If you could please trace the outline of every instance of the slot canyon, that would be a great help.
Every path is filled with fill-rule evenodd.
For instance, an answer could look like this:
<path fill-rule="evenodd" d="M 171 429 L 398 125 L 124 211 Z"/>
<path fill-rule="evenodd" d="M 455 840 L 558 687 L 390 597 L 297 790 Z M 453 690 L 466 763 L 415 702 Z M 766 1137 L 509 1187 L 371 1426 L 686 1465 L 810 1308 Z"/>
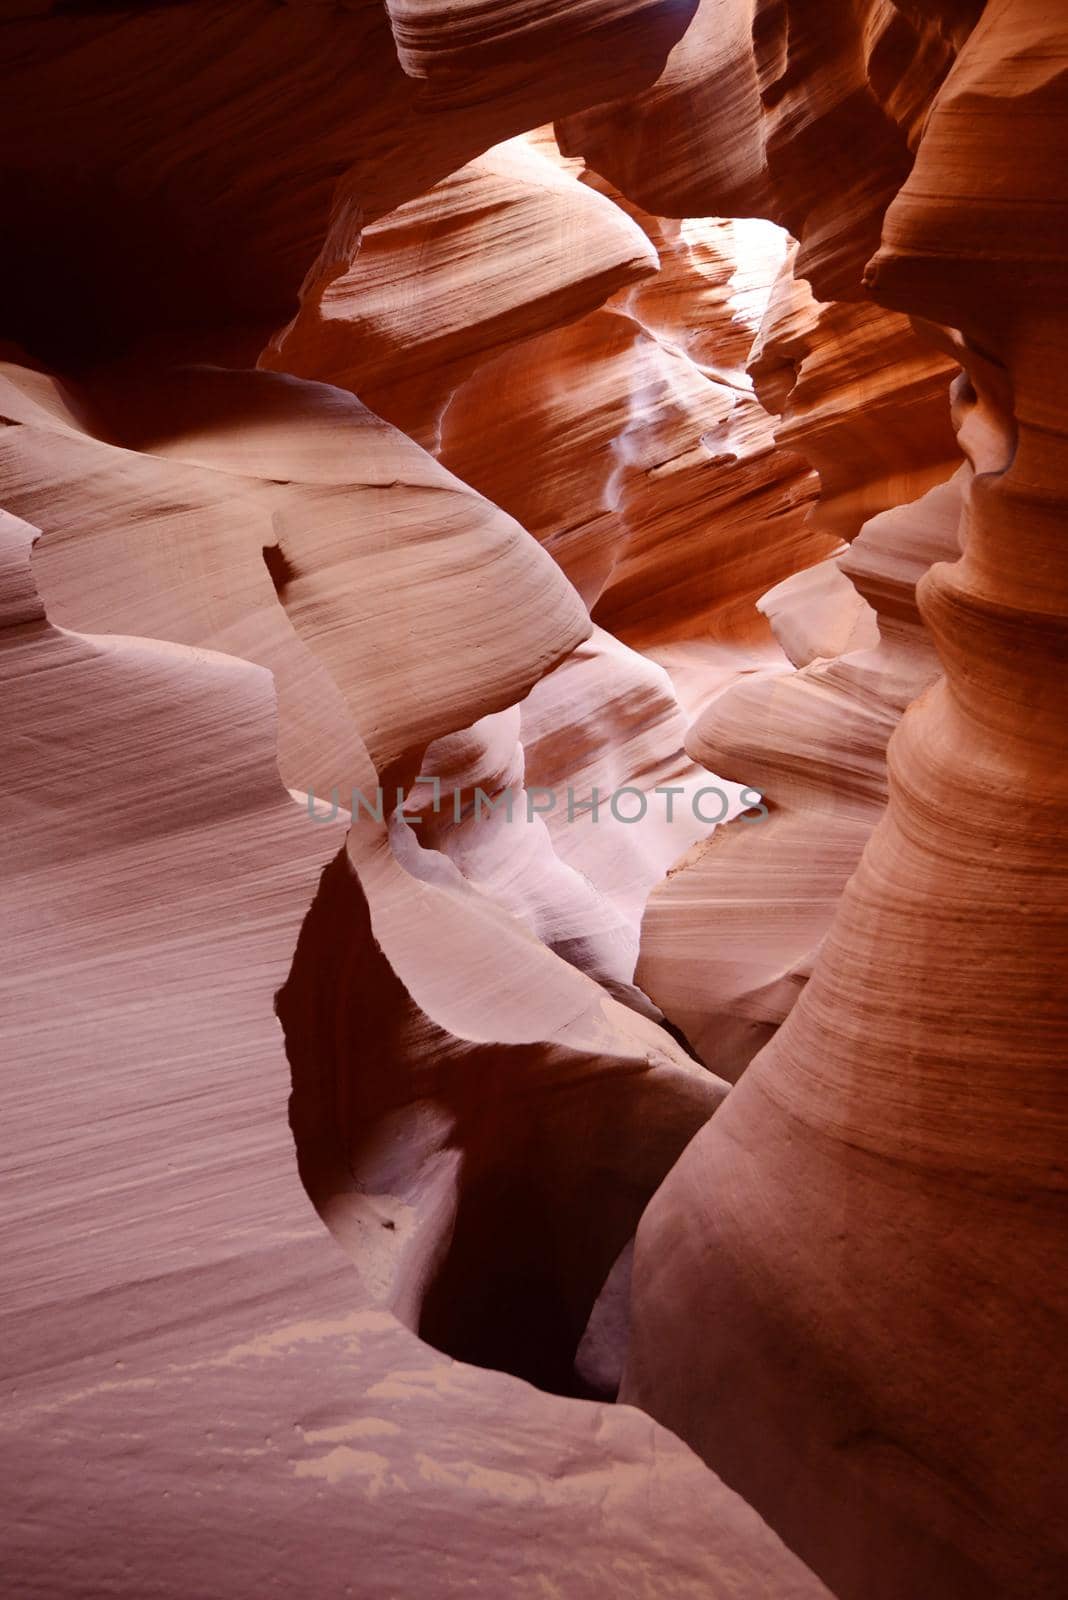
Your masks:
<path fill-rule="evenodd" d="M 26 1600 L 1064 1600 L 1068 1589 L 1068 5 L 1052 0 L 11 0 L 0 7 L 3 245 L 0 273 L 0 700 L 2 800 L 3 1595 Z"/>

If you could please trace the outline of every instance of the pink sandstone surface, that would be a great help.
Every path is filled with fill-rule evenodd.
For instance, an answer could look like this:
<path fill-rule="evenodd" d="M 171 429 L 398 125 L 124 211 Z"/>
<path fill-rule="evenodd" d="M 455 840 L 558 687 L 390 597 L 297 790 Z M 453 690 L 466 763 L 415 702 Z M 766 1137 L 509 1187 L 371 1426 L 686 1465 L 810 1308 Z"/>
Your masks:
<path fill-rule="evenodd" d="M 28 0 L 5 7 L 0 368 L 0 620 L 3 1248 L 0 1570 L 13 1600 L 461 1600 L 1061 1600 L 1068 1570 L 1066 1157 L 1065 515 L 1068 487 L 1068 19 L 1052 0 Z"/>

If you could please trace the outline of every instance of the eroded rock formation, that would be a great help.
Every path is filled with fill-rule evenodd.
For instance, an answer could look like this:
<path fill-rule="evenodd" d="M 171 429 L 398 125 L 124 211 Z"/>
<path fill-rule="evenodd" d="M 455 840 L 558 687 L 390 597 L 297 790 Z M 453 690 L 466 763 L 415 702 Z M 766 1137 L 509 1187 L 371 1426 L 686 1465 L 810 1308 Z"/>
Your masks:
<path fill-rule="evenodd" d="M 795 670 L 745 678 L 713 701 L 691 727 L 687 748 L 703 766 L 741 777 L 770 796 L 774 809 L 756 851 L 743 831 L 729 828 L 702 842 L 652 894 L 643 933 L 641 981 L 717 1071 L 734 1080 L 787 1016 L 806 980 L 834 908 L 887 801 L 885 747 L 904 710 L 939 676 L 939 660 L 915 605 L 915 587 L 933 562 L 959 554 L 960 476 L 942 484 L 960 457 L 949 424 L 948 386 L 953 367 L 941 351 L 923 345 L 901 315 L 849 304 L 817 307 L 787 261 L 774 290 L 751 361 L 754 380 L 767 408 L 782 413 L 776 439 L 800 452 L 820 470 L 820 495 L 808 518 L 825 534 L 855 541 L 850 549 L 785 579 L 757 602 Z"/>
<path fill-rule="evenodd" d="M 5 977 L 5 1135 L 17 1155 L 4 1180 L 10 1238 L 5 1297 L 5 1459 L 19 1468 L 6 1479 L 5 1567 L 22 1593 L 260 1594 L 265 1586 L 374 1596 L 429 1587 L 454 1594 L 475 1575 L 500 1594 L 531 1595 L 555 1571 L 588 1595 L 655 1582 L 672 1592 L 825 1594 L 754 1515 L 679 1443 L 634 1410 L 581 1407 L 439 1357 L 376 1303 L 375 1249 L 364 1251 L 364 1280 L 347 1268 L 301 1194 L 285 1112 L 287 1070 L 270 996 L 283 981 L 317 875 L 343 843 L 344 824 L 312 826 L 277 779 L 270 675 L 240 660 L 153 641 L 82 635 L 50 625 L 28 571 L 32 528 L 4 516 L 0 653 L 7 767 L 4 840 L 10 962 Z M 704 1544 L 710 1496 L 721 1506 L 715 1549 Z M 377 1234 L 406 1225 L 381 1206 Z M 343 855 L 323 880 L 349 872 Z"/>
<path fill-rule="evenodd" d="M 0 189 L 13 240 L 0 271 L 0 645 L 4 907 L 5 1566 L 16 1593 L 41 1597 L 451 1596 L 1055 1600 L 1064 1572 L 1065 1018 L 1064 748 L 1068 30 L 1044 0 L 304 0 L 46 1 L 10 7 Z"/>
<path fill-rule="evenodd" d="M 844 893 L 803 998 L 658 1194 L 638 1235 L 632 1305 L 636 1323 L 624 1393 L 674 1425 L 753 1499 L 842 1596 L 1056 1594 L 1063 1578 L 1063 1490 L 1057 1441 L 1065 1394 L 1052 1373 L 1065 1324 L 1063 1236 L 1063 718 L 1053 709 L 1064 634 L 1063 567 L 1049 541 L 1063 491 L 1063 304 L 1066 36 L 1047 6 L 989 3 L 933 103 L 910 173 L 888 213 L 866 283 L 886 306 L 959 330 L 961 439 L 972 468 L 963 474 L 962 558 L 929 571 L 919 595 L 946 674 L 906 715 L 890 746 L 890 806 Z M 823 236 L 816 223 L 806 258 L 810 261 Z"/>

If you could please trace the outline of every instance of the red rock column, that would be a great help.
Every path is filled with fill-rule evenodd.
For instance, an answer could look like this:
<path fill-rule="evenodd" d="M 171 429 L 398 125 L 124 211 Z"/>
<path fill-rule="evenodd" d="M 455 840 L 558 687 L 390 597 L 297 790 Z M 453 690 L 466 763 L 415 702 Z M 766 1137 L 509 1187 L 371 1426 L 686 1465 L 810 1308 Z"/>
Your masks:
<path fill-rule="evenodd" d="M 947 673 L 907 714 L 890 745 L 891 805 L 845 894 L 810 983 L 786 1023 L 670 1175 L 641 1224 L 635 1261 L 634 1338 L 622 1395 L 670 1424 L 754 1504 L 844 1600 L 1019 1600 L 1062 1595 L 1067 1513 L 1062 1465 L 1068 1289 L 1065 1237 L 1066 851 L 1068 769 L 1063 699 L 1068 581 L 1063 556 L 1068 450 L 1068 324 L 1064 318 L 1065 46 L 1039 2 L 989 5 L 933 113 L 912 177 L 890 213 L 871 280 L 886 304 L 968 330 L 967 362 L 977 393 L 961 395 L 962 438 L 976 468 L 964 505 L 964 559 L 932 569 L 920 598 Z"/>

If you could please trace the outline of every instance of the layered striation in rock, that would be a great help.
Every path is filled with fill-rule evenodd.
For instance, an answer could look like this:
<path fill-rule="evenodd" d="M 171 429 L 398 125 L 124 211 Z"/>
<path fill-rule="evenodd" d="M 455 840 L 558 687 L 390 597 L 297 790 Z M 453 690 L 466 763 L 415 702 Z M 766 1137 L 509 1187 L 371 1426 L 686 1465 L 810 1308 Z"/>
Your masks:
<path fill-rule="evenodd" d="M 443 470 L 411 441 L 339 390 L 268 373 L 189 371 L 151 382 L 134 376 L 66 385 L 41 372 L 6 367 L 0 403 L 10 422 L 2 438 L 8 505 L 45 533 L 36 558 L 44 594 L 58 621 L 78 628 L 131 632 L 138 619 L 162 639 L 236 652 L 273 670 L 279 685 L 281 771 L 290 787 L 349 798 L 363 773 L 358 749 L 366 745 L 384 785 L 415 777 L 422 751 L 437 735 L 511 703 L 587 635 L 591 624 L 554 565 L 512 520 Z M 509 605 L 492 604 L 477 577 L 479 566 L 504 585 Z M 276 583 L 301 632 L 320 647 L 306 650 L 276 600 Z M 477 647 L 485 676 L 463 666 Z"/>
<path fill-rule="evenodd" d="M 138 614 L 179 644 L 239 649 L 276 672 L 288 738 L 279 757 L 291 788 L 308 792 L 307 827 L 314 827 L 316 793 L 333 797 L 325 818 L 355 810 L 351 855 L 361 868 L 368 909 L 340 865 L 315 905 L 289 994 L 311 988 L 309 1020 L 289 1027 L 294 1074 L 328 1073 L 321 1032 L 335 1041 L 339 1105 L 318 1137 L 343 1150 L 354 1118 L 356 1144 L 374 1146 L 379 1121 L 408 1153 L 389 1179 L 346 1158 L 373 1206 L 387 1200 L 408 1220 L 392 1240 L 400 1255 L 381 1294 L 417 1324 L 424 1291 L 459 1308 L 459 1326 L 440 1316 L 429 1333 L 435 1342 L 566 1388 L 569 1365 L 598 1291 L 651 1192 L 723 1091 L 659 1029 L 617 1005 L 450 870 L 428 818 L 409 806 L 417 835 L 397 809 L 439 736 L 523 692 L 590 629 L 584 611 L 550 559 L 504 515 L 457 482 L 412 443 L 335 390 L 265 374 L 193 373 L 160 388 L 101 390 L 63 386 L 39 373 L 8 369 L 5 471 L 13 504 L 50 525 L 35 558 L 47 596 L 67 621 L 122 629 Z M 599 1114 L 619 1165 L 616 1203 L 581 1202 L 582 1172 L 604 1168 L 587 1144 Z M 507 1061 L 510 1091 L 495 1118 L 484 1106 L 462 1134 L 462 1102 Z M 588 882 L 558 860 L 545 833 L 542 862 L 552 883 L 569 874 L 582 897 L 572 915 L 572 938 L 589 938 Z M 641 896 L 624 931 L 622 959 L 588 964 L 629 996 Z M 535 1352 L 527 1362 L 475 1307 L 480 1295 L 507 1306 Z M 505 585 L 515 609 L 483 608 L 475 576 L 480 538 L 485 566 Z M 652 1105 L 630 1095 L 649 1076 L 654 1100 L 665 1069 L 664 1140 L 650 1139 Z M 559 1239 L 574 1236 L 583 1284 L 561 1294 Z M 559 1107 L 568 1100 L 582 1108 L 573 1125 L 587 1156 L 578 1164 L 559 1135 Z M 497 1242 L 470 1240 L 458 1214 L 493 1216 Z M 119 503 L 136 523 L 136 561 L 113 532 Z M 211 428 L 213 411 L 239 405 L 245 422 L 239 436 Z M 334 1203 L 314 1162 L 305 1168 L 309 1191 L 334 1220 Z M 421 1063 L 453 1055 L 455 1067 L 432 1089 Z M 512 1008 L 495 972 L 500 962 L 522 976 Z M 512 1214 L 525 1218 L 535 1259 L 522 1263 Z M 539 1150 L 529 1118 L 540 1093 L 549 1119 Z M 580 1185 L 567 1203 L 546 1149 Z M 449 573 L 476 608 L 467 618 L 448 597 Z M 397 1073 L 398 1040 L 408 1033 L 412 1083 Z M 540 1318 L 507 1287 L 528 1278 Z M 346 1055 L 341 1034 L 350 1013 L 362 1049 Z M 336 996 L 329 988 L 323 949 L 340 965 Z M 396 864 L 387 844 L 389 813 L 405 865 Z M 377 530 L 385 518 L 392 534 L 393 564 Z M 364 996 L 352 980 L 353 960 L 366 967 Z M 370 1039 L 381 1037 L 382 1069 L 375 1074 Z M 424 1139 L 427 1125 L 439 1126 L 442 1151 Z M 561 631 L 554 645 L 548 619 L 555 604 Z M 581 1107 L 585 1083 L 602 1112 Z M 553 1229 L 547 1198 L 566 1210 Z M 261 478 L 267 460 L 285 480 Z M 661 872 L 678 846 L 661 846 Z M 447 806 L 463 791 L 451 776 Z M 474 647 L 485 677 L 468 668 Z M 512 1127 L 526 1153 L 509 1150 Z M 374 1025 L 368 996 L 383 1008 Z M 362 458 L 367 482 L 352 482 Z M 532 984 L 538 1004 L 520 1003 Z"/>
<path fill-rule="evenodd" d="M 11 236 L 0 277 L 0 646 L 3 1126 L 5 1574 L 36 1600 L 411 1596 L 663 1600 L 1055 1600 L 1064 1585 L 1065 1251 L 1065 517 L 1068 30 L 1044 0 L 235 0 L 35 0 L 8 8 L 0 197 Z"/>
<path fill-rule="evenodd" d="M 566 1577 L 569 1592 L 823 1591 L 768 1529 L 684 1449 L 638 1418 L 591 1413 L 501 1377 L 453 1366 L 429 1347 L 569 1393 L 613 1393 L 627 1319 L 606 1319 L 598 1298 L 650 1195 L 726 1089 L 663 1030 L 630 979 L 646 890 L 703 824 L 690 823 L 599 852 L 598 884 L 558 854 L 548 822 L 528 828 L 532 870 L 515 872 L 515 830 L 493 876 L 488 835 L 475 835 L 472 863 L 414 780 L 485 781 L 492 797 L 523 771 L 519 701 L 544 682 L 528 739 L 541 776 L 698 780 L 666 675 L 606 635 L 574 658 L 592 624 L 561 570 L 525 531 L 350 394 L 277 371 L 158 370 L 164 348 L 221 354 L 245 338 L 213 259 L 140 262 L 144 281 L 98 305 L 101 234 L 87 234 L 80 314 L 95 311 L 67 352 L 76 377 L 40 362 L 64 336 L 23 292 L 11 330 L 29 346 L 3 368 L 5 501 L 41 530 L 33 565 L 53 622 L 32 595 L 26 525 L 11 521 L 10 738 L 24 760 L 6 786 L 15 819 L 33 818 L 33 838 L 11 839 L 21 960 L 10 969 L 11 1038 L 31 1038 L 47 993 L 64 992 L 9 1101 L 20 1237 L 9 1326 L 19 1387 L 8 1438 L 28 1470 L 12 1501 L 11 1567 L 36 1592 L 260 1592 L 264 1578 L 291 1583 L 325 1531 L 332 1555 L 315 1561 L 317 1592 L 376 1595 L 426 1586 L 428 1547 L 451 1594 L 478 1572 L 497 1592 L 523 1594 Z M 488 314 L 492 259 L 483 229 L 474 319 L 456 341 L 457 372 L 443 371 L 440 345 L 408 370 L 440 379 L 443 402 L 487 349 L 573 320 L 657 265 L 653 245 L 626 213 L 532 149 L 488 156 L 490 202 L 533 235 L 554 220 L 587 243 L 561 253 L 543 301 L 510 285 L 507 252 L 496 272 L 505 305 Z M 284 184 L 247 239 L 228 217 L 229 267 L 264 273 L 263 298 L 241 277 L 240 309 L 253 320 L 282 298 Z M 662 1493 L 666 1511 L 620 1542 L 597 1506 L 627 1480 L 647 1507 Z M 87 1248 L 65 1253 L 53 1205 L 30 1217 L 58 1149 L 65 1152 L 61 1205 L 75 1207 Z M 99 19 L 78 19 L 63 40 L 101 71 Z M 479 1529 L 520 1514 L 527 1530 L 487 1562 Z M 145 42 L 143 96 L 174 40 L 170 17 Z M 305 286 L 306 319 L 346 224 L 344 191 L 336 231 Z M 724 1539 L 715 1555 L 700 1551 L 709 1494 L 723 1502 Z M 552 744 L 582 707 L 590 728 L 561 769 Z M 77 1491 L 38 1498 L 71 1451 L 83 1467 Z M 162 341 L 150 311 L 179 275 L 183 290 Z M 333 1248 L 297 1189 L 292 1140 L 303 1185 L 352 1261 Z M 606 1533 L 575 1560 L 574 1532 L 592 1514 Z M 286 1129 L 282 1042 L 270 1005 L 276 988 L 293 1091 Z M 279 780 L 266 667 L 277 683 Z M 122 17 L 108 43 L 127 43 L 142 20 Z M 123 361 L 86 367 L 101 338 Z M 577 1359 L 592 1314 L 599 1355 Z M 40 753 L 63 748 L 60 786 Z M 365 1560 L 372 1522 L 392 1528 Z M 56 1113 L 41 1121 L 41 1074 Z"/>
<path fill-rule="evenodd" d="M 521 138 L 502 144 L 364 230 L 353 267 L 304 304 L 295 321 L 272 344 L 260 364 L 352 389 L 372 410 L 436 450 L 442 414 L 465 378 L 504 348 L 592 313 L 614 291 L 657 270 L 657 255 L 648 237 L 619 210 Z"/>
<path fill-rule="evenodd" d="M 749 366 L 763 405 L 782 414 L 774 437 L 818 468 L 821 494 L 807 514 L 812 529 L 855 543 L 848 555 L 833 556 L 781 582 L 756 602 L 795 670 L 746 677 L 718 696 L 696 717 L 686 747 L 703 766 L 741 778 L 767 796 L 773 815 L 758 840 L 737 826 L 701 843 L 653 893 L 644 925 L 639 981 L 707 1061 L 733 1081 L 784 1019 L 803 987 L 842 891 L 886 802 L 886 744 L 907 705 L 938 677 L 938 661 L 913 601 L 916 584 L 934 561 L 958 554 L 959 491 L 943 484 L 960 458 L 949 417 L 949 380 L 956 367 L 944 351 L 923 344 L 904 317 L 878 307 L 815 303 L 806 284 L 795 277 L 796 251 L 790 251 L 775 283 Z M 926 495 L 910 504 L 908 498 L 932 483 Z"/>
<path fill-rule="evenodd" d="M 867 282 L 889 308 L 958 329 L 960 435 L 973 467 L 962 475 L 961 559 L 933 566 L 919 593 L 946 675 L 908 711 L 890 745 L 890 806 L 845 891 L 801 1000 L 655 1197 L 639 1232 L 634 1265 L 634 1330 L 623 1394 L 674 1426 L 756 1503 L 842 1597 L 1054 1595 L 1062 1588 L 1064 1507 L 1059 1438 L 1065 1399 L 1057 1355 L 1066 1328 L 1063 1176 L 1064 924 L 1063 565 L 1057 549 L 1064 480 L 1063 247 L 1067 38 L 1049 6 L 991 3 L 968 38 L 925 123 L 914 166 L 886 218 Z M 804 56 L 789 52 L 798 84 L 806 82 Z"/>
<path fill-rule="evenodd" d="M 868 517 L 913 500 L 949 476 L 961 459 L 948 413 L 948 387 L 958 368 L 952 356 L 920 335 L 906 317 L 873 304 L 816 303 L 806 281 L 797 277 L 799 251 L 792 249 L 782 268 L 750 359 L 750 371 L 759 398 L 768 410 L 781 416 L 775 437 L 782 448 L 794 450 L 820 472 L 820 504 L 812 516 L 822 529 L 850 542 Z"/>
<path fill-rule="evenodd" d="M 368 1250 L 362 1283 L 322 1230 L 299 1186 L 285 1111 L 288 1076 L 270 994 L 283 979 L 316 876 L 343 843 L 344 824 L 313 826 L 280 785 L 275 764 L 273 695 L 268 673 L 239 659 L 148 640 L 83 635 L 50 625 L 29 574 L 31 528 L 9 516 L 0 519 L 0 666 L 5 734 L 4 853 L 11 960 L 4 973 L 5 1141 L 16 1154 L 3 1183 L 11 1236 L 3 1324 L 8 1401 L 2 1426 L 6 1458 L 20 1465 L 6 1480 L 5 1567 L 23 1592 L 249 1596 L 314 1581 L 317 1594 L 460 1593 L 475 1575 L 502 1595 L 528 1596 L 559 1576 L 575 1594 L 632 1593 L 652 1582 L 666 1594 L 825 1595 L 753 1513 L 678 1442 L 634 1410 L 575 1405 L 437 1355 L 377 1304 Z M 720 1525 L 715 1554 L 705 1547 L 705 1518 L 714 1501 Z M 63 752 L 58 769 L 41 766 L 41 745 Z M 327 869 L 324 886 L 349 870 L 342 855 Z"/>
<path fill-rule="evenodd" d="M 439 1349 L 567 1393 L 575 1388 L 574 1355 L 602 1284 L 664 1174 L 723 1097 L 725 1086 L 695 1063 L 655 1024 L 604 995 L 594 982 L 551 953 L 435 854 L 402 837 L 389 844 L 356 825 L 346 855 L 323 878 L 278 1004 L 295 1083 L 291 1114 L 304 1183 L 330 1226 L 374 1285 L 377 1297 Z"/>
<path fill-rule="evenodd" d="M 677 217 L 715 215 L 768 216 L 784 225 L 803 244 L 799 269 L 822 299 L 857 299 L 866 263 L 878 244 L 883 213 L 908 173 L 931 102 L 982 7 L 982 0 L 937 0 L 898 5 L 895 0 L 850 0 L 835 8 L 810 0 L 700 0 L 695 21 L 672 52 L 665 70 L 650 89 L 564 120 L 559 131 L 565 153 L 583 155 L 589 164 L 653 214 Z"/>
<path fill-rule="evenodd" d="M 481 368 L 458 392 L 444 418 L 441 457 L 453 471 L 511 510 L 559 561 L 605 628 L 639 649 L 708 640 L 767 643 L 753 602 L 771 583 L 833 551 L 836 543 L 806 526 L 813 481 L 795 455 L 775 448 L 769 416 L 755 399 L 744 369 L 744 350 L 750 342 L 779 259 L 763 240 L 759 259 L 766 281 L 731 283 L 741 250 L 731 223 L 682 232 L 640 217 L 657 246 L 662 269 L 654 283 L 615 295 L 608 308 L 554 334 L 530 341 Z M 523 469 L 531 459 L 539 464 L 536 475 Z"/>
<path fill-rule="evenodd" d="M 739 776 L 766 796 L 771 815 L 757 837 L 741 826 L 720 830 L 677 864 L 668 879 L 653 889 L 642 929 L 638 981 L 685 1033 L 702 1058 L 733 1081 L 786 1018 L 803 988 L 846 883 L 853 873 L 887 800 L 886 746 L 904 710 L 939 677 L 939 661 L 915 606 L 914 588 L 934 562 L 957 555 L 960 485 L 956 478 L 917 502 L 874 518 L 832 569 L 855 580 L 852 598 L 871 598 L 860 621 L 835 589 L 813 621 L 815 577 L 826 592 L 827 576 L 817 567 L 782 585 L 770 604 L 775 629 L 800 659 L 798 671 L 745 680 L 718 697 L 690 731 L 688 747 L 699 762 Z M 843 616 L 862 637 L 838 656 L 822 653 L 829 618 L 837 623 Z"/>
<path fill-rule="evenodd" d="M 589 106 L 606 92 L 629 93 L 652 82 L 693 15 L 693 0 L 587 0 L 577 22 L 561 2 L 385 7 L 377 0 L 344 3 L 190 0 L 145 6 L 58 1 L 16 8 L 23 14 L 5 22 L 6 55 L 16 89 L 4 98 L 2 203 L 24 226 L 23 248 L 5 255 L 3 282 L 8 309 L 7 336 L 56 363 L 98 362 L 128 348 L 253 364 L 263 344 L 295 313 L 298 291 L 312 299 L 352 262 L 362 222 L 386 215 L 497 142 L 559 115 Z M 71 269 L 70 242 L 77 238 L 77 271 Z"/>
<path fill-rule="evenodd" d="M 461 810 L 442 817 L 417 798 L 424 831 L 473 880 L 557 949 L 639 1010 L 657 1014 L 632 986 L 639 922 L 649 890 L 688 845 L 740 808 L 738 784 L 694 812 L 702 771 L 683 750 L 685 721 L 663 664 L 698 705 L 733 675 L 784 661 L 753 602 L 767 583 L 840 545 L 806 521 L 814 481 L 794 453 L 775 449 L 769 417 L 753 394 L 745 359 L 787 244 L 780 229 L 716 221 L 680 227 L 646 216 L 560 158 L 547 130 L 498 148 L 365 232 L 361 256 L 316 307 L 306 306 L 263 360 L 350 387 L 441 454 L 458 475 L 513 512 L 556 558 L 606 625 L 600 650 L 583 652 L 544 682 L 524 714 L 523 742 L 554 749 L 548 771 L 532 765 L 504 719 L 453 737 L 423 763 L 460 788 Z M 607 805 L 614 790 L 630 786 L 647 815 L 652 790 L 678 780 L 680 801 L 664 795 L 641 834 Z M 534 230 L 545 241 L 534 280 L 515 269 Z M 532 771 L 536 791 L 557 797 L 543 825 L 524 784 Z M 526 811 L 520 826 L 481 811 L 479 789 L 491 805 Z M 627 761 L 624 727 L 630 707 L 642 739 Z M 604 817 L 584 819 L 596 793 L 604 797 Z M 641 646 L 660 666 L 620 647 L 619 638 Z"/>

